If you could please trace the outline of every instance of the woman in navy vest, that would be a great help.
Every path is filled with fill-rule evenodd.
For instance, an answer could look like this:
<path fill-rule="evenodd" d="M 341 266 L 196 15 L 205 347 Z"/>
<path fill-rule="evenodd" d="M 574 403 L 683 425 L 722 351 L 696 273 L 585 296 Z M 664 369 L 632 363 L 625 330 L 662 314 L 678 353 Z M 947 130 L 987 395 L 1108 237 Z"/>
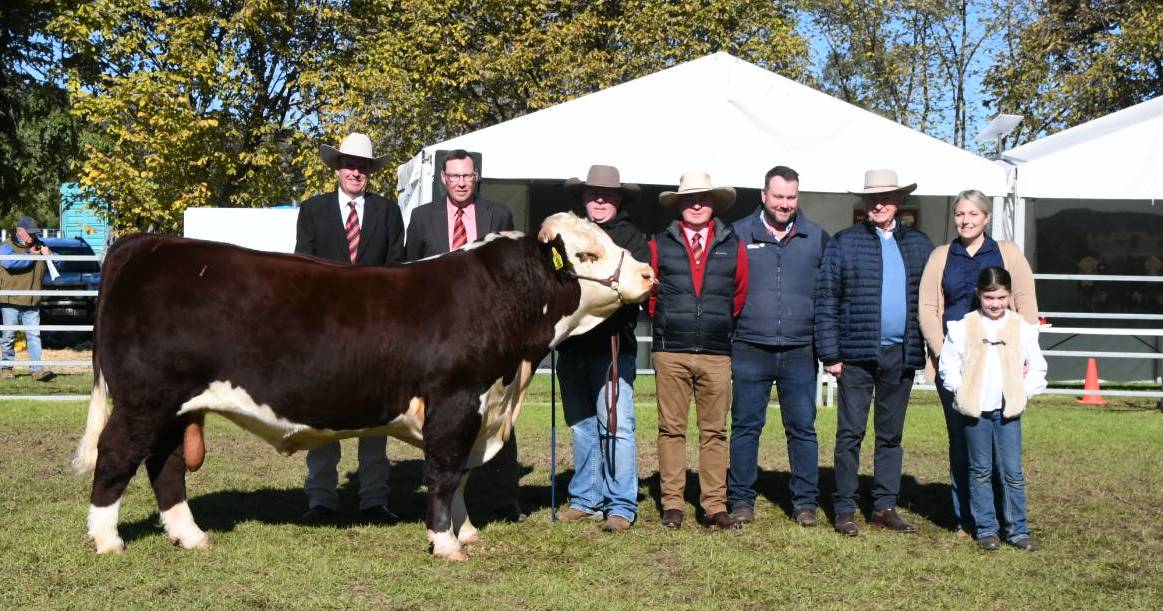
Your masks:
<path fill-rule="evenodd" d="M 996 241 L 984 231 L 991 218 L 992 203 L 981 191 L 967 190 L 959 193 L 953 208 L 954 227 L 959 236 L 949 244 L 935 248 L 929 258 L 922 276 L 919 292 L 919 321 L 929 352 L 930 362 L 926 368 L 926 377 L 935 381 L 944 410 L 949 438 L 949 458 L 953 508 L 958 530 L 973 534 L 975 529 L 969 509 L 968 458 L 961 417 L 953 408 L 954 396 L 945 389 L 942 380 L 935 373 L 949 322 L 958 321 L 978 307 L 975 295 L 978 277 L 984 269 L 992 267 L 1004 268 L 1012 277 L 1011 307 L 1029 323 L 1038 324 L 1038 308 L 1035 296 L 1033 275 L 1029 264 L 1016 245 L 1009 241 Z"/>

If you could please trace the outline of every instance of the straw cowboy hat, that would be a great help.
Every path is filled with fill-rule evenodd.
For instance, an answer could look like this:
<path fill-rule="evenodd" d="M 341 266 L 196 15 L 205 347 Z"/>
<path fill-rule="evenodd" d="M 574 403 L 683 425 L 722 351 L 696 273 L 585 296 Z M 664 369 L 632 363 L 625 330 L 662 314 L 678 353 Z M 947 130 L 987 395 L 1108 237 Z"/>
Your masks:
<path fill-rule="evenodd" d="M 325 165 L 334 170 L 339 170 L 339 157 L 344 156 L 361 158 L 370 161 L 370 168 L 369 173 L 373 173 L 383 168 L 389 160 L 387 156 L 376 157 L 373 152 L 372 143 L 368 135 L 361 133 L 350 133 L 342 142 L 338 149 L 325 144 L 320 146 L 320 156 Z"/>
<path fill-rule="evenodd" d="M 736 194 L 734 187 L 713 187 L 709 173 L 702 171 L 690 171 L 683 174 L 678 187 L 676 191 L 664 191 L 659 196 L 659 201 L 664 206 L 673 206 L 683 195 L 709 192 L 714 200 L 714 209 L 716 213 L 722 212 L 730 207 L 735 202 Z"/>
<path fill-rule="evenodd" d="M 575 177 L 564 180 L 564 189 L 579 198 L 584 188 L 589 187 L 609 188 L 620 190 L 624 198 L 631 198 L 637 195 L 641 189 L 636 184 L 620 182 L 620 172 L 616 167 L 608 165 L 592 165 L 589 169 L 586 179 L 583 181 Z"/>
<path fill-rule="evenodd" d="M 913 183 L 905 186 L 899 186 L 899 181 L 895 170 L 883 169 L 878 170 L 869 170 L 865 172 L 864 182 L 864 186 L 863 190 L 857 191 L 850 191 L 849 193 L 855 195 L 866 195 L 899 192 L 906 194 L 910 193 L 917 188 L 917 184 Z"/>

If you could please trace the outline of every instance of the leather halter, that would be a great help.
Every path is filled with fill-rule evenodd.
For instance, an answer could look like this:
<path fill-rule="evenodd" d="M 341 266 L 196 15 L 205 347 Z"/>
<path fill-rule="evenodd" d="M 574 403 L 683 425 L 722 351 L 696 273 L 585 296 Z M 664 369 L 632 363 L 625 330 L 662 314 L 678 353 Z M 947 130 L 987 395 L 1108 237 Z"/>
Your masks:
<path fill-rule="evenodd" d="M 572 277 L 579 280 L 588 280 L 604 286 L 614 291 L 618 296 L 619 301 L 624 303 L 619 288 L 620 288 L 617 279 L 622 267 L 626 253 L 625 249 L 622 249 L 618 264 L 610 276 L 605 278 L 601 278 L 580 274 L 571 270 L 567 273 Z"/>

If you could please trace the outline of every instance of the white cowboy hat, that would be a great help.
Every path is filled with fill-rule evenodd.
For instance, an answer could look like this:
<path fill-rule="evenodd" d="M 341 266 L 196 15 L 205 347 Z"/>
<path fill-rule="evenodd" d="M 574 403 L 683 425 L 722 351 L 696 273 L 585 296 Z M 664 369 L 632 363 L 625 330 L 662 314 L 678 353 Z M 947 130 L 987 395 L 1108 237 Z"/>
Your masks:
<path fill-rule="evenodd" d="M 320 146 L 320 156 L 325 165 L 334 170 L 339 170 L 339 157 L 344 156 L 355 157 L 368 160 L 371 164 L 369 173 L 373 173 L 381 169 L 386 165 L 388 160 L 387 156 L 374 157 L 372 142 L 367 134 L 359 133 L 350 133 L 342 142 L 338 149 L 325 144 Z"/>
<path fill-rule="evenodd" d="M 729 208 L 735 202 L 736 194 L 734 187 L 713 187 L 709 173 L 702 171 L 688 171 L 681 176 L 679 185 L 676 191 L 664 191 L 659 196 L 659 201 L 664 206 L 672 206 L 684 195 L 699 193 L 710 192 L 713 199 L 715 212 L 721 212 Z"/>
<path fill-rule="evenodd" d="M 864 186 L 863 190 L 857 191 L 850 191 L 849 193 L 855 195 L 863 195 L 878 194 L 896 192 L 910 193 L 917 188 L 917 184 L 913 183 L 905 186 L 899 186 L 899 181 L 895 170 L 883 169 L 878 170 L 869 170 L 865 172 L 864 182 Z"/>

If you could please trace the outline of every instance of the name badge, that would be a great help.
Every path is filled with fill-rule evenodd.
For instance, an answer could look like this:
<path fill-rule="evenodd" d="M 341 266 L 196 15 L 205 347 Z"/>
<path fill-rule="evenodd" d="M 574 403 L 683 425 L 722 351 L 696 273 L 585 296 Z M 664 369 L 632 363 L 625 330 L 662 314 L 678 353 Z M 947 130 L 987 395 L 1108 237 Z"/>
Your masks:
<path fill-rule="evenodd" d="M 747 244 L 746 247 L 748 249 L 761 249 L 765 247 L 767 243 L 754 243 L 752 244 Z"/>

